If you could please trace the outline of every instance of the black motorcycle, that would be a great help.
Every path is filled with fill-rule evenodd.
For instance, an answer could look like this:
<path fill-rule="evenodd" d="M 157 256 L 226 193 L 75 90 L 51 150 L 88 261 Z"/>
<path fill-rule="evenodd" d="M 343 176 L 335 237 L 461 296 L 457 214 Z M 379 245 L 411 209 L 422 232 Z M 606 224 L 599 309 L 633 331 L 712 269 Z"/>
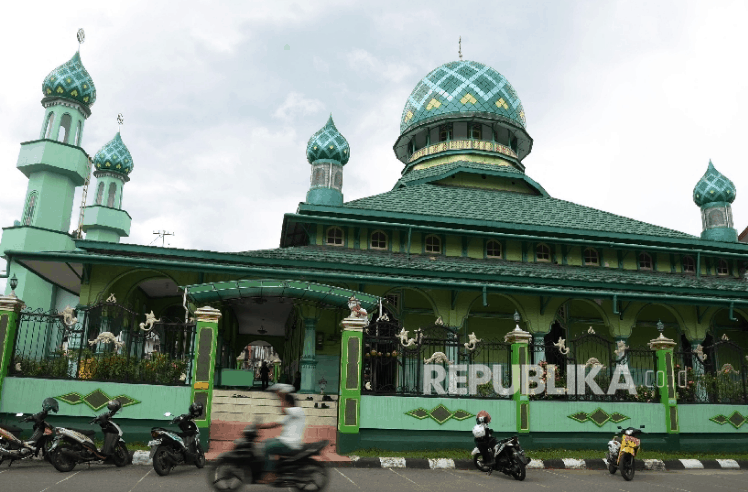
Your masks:
<path fill-rule="evenodd" d="M 198 402 L 191 404 L 188 413 L 175 417 L 170 424 L 177 424 L 182 432 L 173 432 L 158 426 L 151 430 L 151 434 L 154 439 L 148 443 L 154 469 L 158 475 L 163 476 L 168 475 L 175 466 L 182 464 L 194 464 L 198 468 L 203 468 L 205 464 L 205 455 L 199 440 L 200 434 L 197 425 L 192 421 L 203 414 L 203 405 Z M 164 416 L 172 416 L 168 412 Z"/>
<path fill-rule="evenodd" d="M 33 433 L 29 441 L 22 441 L 20 437 L 21 429 L 11 425 L 0 425 L 0 463 L 7 459 L 9 460 L 9 467 L 16 460 L 28 459 L 41 453 L 45 459 L 50 460 L 48 451 L 52 446 L 54 427 L 47 423 L 46 419 L 50 411 L 57 413 L 60 407 L 54 398 L 46 398 L 42 404 L 42 411 L 18 420 L 21 422 L 33 422 Z M 22 413 L 16 415 L 22 417 Z"/>
<path fill-rule="evenodd" d="M 213 489 L 219 491 L 234 491 L 242 488 L 244 484 L 256 483 L 264 473 L 264 456 L 256 450 L 255 442 L 258 436 L 256 425 L 250 424 L 244 429 L 242 438 L 235 440 L 235 449 L 221 454 L 216 461 L 209 465 L 208 482 Z M 306 444 L 295 455 L 281 456 L 278 462 L 276 471 L 278 478 L 272 485 L 278 487 L 294 487 L 299 490 L 310 491 L 322 491 L 329 481 L 327 469 L 318 461 L 312 458 L 317 455 L 330 443 L 325 440 L 313 443 Z"/>
<path fill-rule="evenodd" d="M 112 399 L 107 406 L 109 411 L 98 416 L 92 420 L 90 424 L 99 424 L 104 434 L 104 443 L 100 451 L 93 440 L 95 432 L 91 430 L 86 431 L 59 427 L 55 428 L 56 437 L 49 451 L 52 463 L 59 472 L 68 472 L 73 470 L 78 463 L 105 462 L 115 464 L 118 468 L 129 464 L 129 453 L 122 437 L 123 432 L 117 424 L 111 420 L 114 415 L 121 407 L 121 402 Z"/>
<path fill-rule="evenodd" d="M 493 436 L 491 430 L 487 429 L 489 434 L 488 441 L 488 450 L 494 454 L 494 461 L 493 466 L 485 465 L 485 457 L 483 457 L 478 447 L 474 448 L 472 452 L 474 463 L 477 469 L 490 474 L 495 470 L 511 476 L 515 479 L 521 481 L 525 479 L 526 475 L 526 465 L 531 461 L 526 456 L 518 440 L 518 436 L 514 436 L 506 439 L 498 440 Z"/>

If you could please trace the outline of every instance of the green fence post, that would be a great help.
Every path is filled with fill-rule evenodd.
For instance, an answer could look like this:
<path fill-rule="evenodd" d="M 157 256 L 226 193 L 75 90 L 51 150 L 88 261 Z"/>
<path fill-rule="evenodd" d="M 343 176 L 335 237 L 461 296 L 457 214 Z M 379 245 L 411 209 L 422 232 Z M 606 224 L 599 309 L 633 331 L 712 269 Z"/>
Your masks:
<path fill-rule="evenodd" d="M 211 413 L 212 395 L 214 380 L 215 364 L 217 341 L 218 322 L 221 317 L 220 311 L 209 306 L 205 306 L 196 310 L 196 317 L 197 321 L 195 353 L 193 378 L 192 401 L 198 401 L 204 404 L 205 412 L 203 418 L 195 420 L 196 425 L 202 429 L 209 429 L 211 420 Z M 206 442 L 208 438 L 208 432 L 203 436 L 201 431 L 201 436 Z"/>
<path fill-rule="evenodd" d="M 8 296 L 0 296 L 0 401 L 2 398 L 2 388 L 4 380 L 8 373 L 9 368 L 13 360 L 13 351 L 17 329 L 18 317 L 20 312 L 26 305 L 13 293 Z"/>
<path fill-rule="evenodd" d="M 528 345 L 532 338 L 531 334 L 521 329 L 519 325 L 520 315 L 515 311 L 514 318 L 516 325 L 515 329 L 505 335 L 505 342 L 511 343 L 512 357 L 511 356 L 512 378 L 512 384 L 515 389 L 513 399 L 516 403 L 516 423 L 518 433 L 529 433 L 530 425 L 529 407 L 530 403 L 527 389 L 523 386 L 529 386 L 523 376 L 524 366 L 528 364 Z"/>
<path fill-rule="evenodd" d="M 360 413 L 361 391 L 362 384 L 361 380 L 363 353 L 363 328 L 369 324 L 366 316 L 359 317 L 359 313 L 353 309 L 360 306 L 359 301 L 352 296 L 348 303 L 352 311 L 350 315 L 341 321 L 342 330 L 341 352 L 340 389 L 338 407 L 338 451 L 351 451 L 357 445 L 360 424 L 359 419 Z"/>
<path fill-rule="evenodd" d="M 666 429 L 668 434 L 679 434 L 677 399 L 673 357 L 673 352 L 676 342 L 663 336 L 664 324 L 658 320 L 657 327 L 660 333 L 658 338 L 651 340 L 649 344 L 650 348 L 656 351 L 657 361 L 657 375 L 655 383 L 660 388 L 660 400 L 663 405 L 665 411 Z M 659 374 L 664 374 L 664 386 L 660 387 Z"/>

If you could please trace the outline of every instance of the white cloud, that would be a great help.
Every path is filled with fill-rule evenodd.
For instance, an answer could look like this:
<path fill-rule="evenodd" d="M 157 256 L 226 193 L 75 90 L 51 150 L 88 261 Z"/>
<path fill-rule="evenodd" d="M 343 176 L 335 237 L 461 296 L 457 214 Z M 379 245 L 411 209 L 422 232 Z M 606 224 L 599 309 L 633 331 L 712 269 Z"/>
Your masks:
<path fill-rule="evenodd" d="M 281 105 L 274 111 L 273 116 L 280 119 L 290 121 L 300 116 L 310 115 L 318 112 L 324 109 L 324 104 L 317 99 L 305 98 L 303 94 L 296 92 L 290 92 Z"/>
<path fill-rule="evenodd" d="M 347 54 L 348 63 L 353 70 L 363 75 L 373 74 L 386 80 L 397 83 L 413 76 L 414 70 L 410 64 L 402 61 L 395 62 L 381 60 L 369 52 L 359 48 L 352 51 Z"/>

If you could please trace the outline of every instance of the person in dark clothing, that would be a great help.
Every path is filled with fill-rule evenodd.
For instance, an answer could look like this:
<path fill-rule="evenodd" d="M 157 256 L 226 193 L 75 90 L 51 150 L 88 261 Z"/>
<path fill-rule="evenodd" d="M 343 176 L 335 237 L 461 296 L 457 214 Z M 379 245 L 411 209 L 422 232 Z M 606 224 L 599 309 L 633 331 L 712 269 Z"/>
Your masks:
<path fill-rule="evenodd" d="M 296 392 L 300 391 L 301 381 L 301 372 L 297 371 L 294 376 L 293 386 L 294 386 Z"/>
<path fill-rule="evenodd" d="M 268 385 L 269 377 L 269 368 L 266 363 L 267 362 L 263 361 L 260 369 L 260 373 L 262 385 L 262 390 L 263 390 L 267 389 Z"/>

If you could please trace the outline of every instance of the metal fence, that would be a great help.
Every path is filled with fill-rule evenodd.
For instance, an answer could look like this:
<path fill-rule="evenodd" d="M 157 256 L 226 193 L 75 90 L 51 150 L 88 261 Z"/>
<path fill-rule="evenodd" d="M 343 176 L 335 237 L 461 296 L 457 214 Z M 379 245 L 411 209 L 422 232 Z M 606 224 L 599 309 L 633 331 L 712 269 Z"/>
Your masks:
<path fill-rule="evenodd" d="M 743 349 L 725 337 L 723 339 L 707 347 L 698 347 L 693 351 L 679 351 L 674 353 L 676 364 L 677 395 L 679 403 L 691 403 L 748 404 L 747 386 L 748 366 Z"/>
<path fill-rule="evenodd" d="M 195 323 L 163 317 L 159 319 L 139 315 L 127 307 L 111 302 L 105 302 L 78 312 L 68 308 L 65 312 L 24 311 L 20 313 L 9 374 L 18 377 L 54 378 L 169 385 L 190 385 L 194 355 Z M 146 321 L 138 324 L 139 318 Z"/>
<path fill-rule="evenodd" d="M 459 390 L 454 373 L 450 378 L 450 366 L 458 364 L 483 364 L 490 367 L 501 366 L 501 380 L 503 388 L 511 384 L 510 364 L 511 360 L 511 344 L 493 340 L 482 340 L 472 343 L 470 339 L 462 341 L 457 332 L 440 324 L 406 332 L 398 323 L 387 320 L 381 320 L 370 324 L 364 331 L 363 393 L 375 395 L 422 396 L 464 396 L 464 384 L 458 385 L 463 389 Z M 493 390 L 492 380 L 493 374 L 476 374 L 476 394 L 472 397 L 500 397 Z M 434 387 L 424 388 L 425 370 L 432 370 L 425 365 L 438 365 L 443 368 L 445 377 L 441 378 L 436 374 L 430 374 L 445 392 L 441 395 Z M 470 385 L 470 374 L 462 374 Z M 477 378 L 489 380 L 478 384 Z"/>

